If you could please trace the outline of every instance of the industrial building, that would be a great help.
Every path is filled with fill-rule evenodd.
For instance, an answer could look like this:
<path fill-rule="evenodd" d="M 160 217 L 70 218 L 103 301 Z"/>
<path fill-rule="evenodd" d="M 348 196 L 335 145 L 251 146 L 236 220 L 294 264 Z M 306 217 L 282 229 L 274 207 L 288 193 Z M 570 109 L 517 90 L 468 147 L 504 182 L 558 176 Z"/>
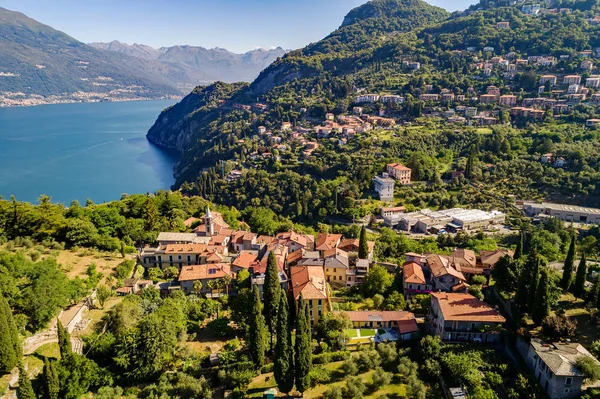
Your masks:
<path fill-rule="evenodd" d="M 531 217 L 535 217 L 542 215 L 559 218 L 564 221 L 571 222 L 591 224 L 595 224 L 600 223 L 600 209 L 582 207 L 574 205 L 570 205 L 550 203 L 523 203 L 523 209 L 525 214 Z"/>
<path fill-rule="evenodd" d="M 471 210 L 460 208 L 453 208 L 453 209 L 434 211 L 427 209 L 412 213 L 392 215 L 384 218 L 385 225 L 407 231 L 418 233 L 431 233 L 456 232 L 462 230 L 468 231 L 484 229 L 491 225 L 501 224 L 505 223 L 506 215 L 499 211 L 493 211 Z"/>

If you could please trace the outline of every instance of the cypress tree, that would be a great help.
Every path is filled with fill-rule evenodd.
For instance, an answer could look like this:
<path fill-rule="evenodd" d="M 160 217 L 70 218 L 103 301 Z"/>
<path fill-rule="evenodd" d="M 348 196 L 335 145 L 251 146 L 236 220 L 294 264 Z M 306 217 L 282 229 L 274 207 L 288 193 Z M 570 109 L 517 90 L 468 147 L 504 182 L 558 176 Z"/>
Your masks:
<path fill-rule="evenodd" d="M 367 259 L 368 257 L 369 251 L 367 237 L 366 227 L 362 226 L 360 233 L 359 244 L 359 248 L 358 255 L 359 259 Z"/>
<path fill-rule="evenodd" d="M 21 355 L 21 349 L 16 326 L 12 314 L 12 312 L 7 301 L 0 291 L 0 371 L 9 372 L 18 365 Z"/>
<path fill-rule="evenodd" d="M 528 301 L 527 305 L 529 310 L 532 311 L 536 300 L 537 292 L 539 281 L 540 264 L 541 262 L 539 256 L 536 255 L 535 260 L 536 260 L 534 266 L 531 270 L 530 275 L 530 279 L 528 295 Z"/>
<path fill-rule="evenodd" d="M 295 364 L 295 373 L 296 387 L 299 392 L 303 393 L 310 388 L 310 376 L 309 376 L 312 364 L 311 332 L 310 327 L 310 315 L 308 306 L 304 301 L 301 295 L 298 301 L 298 313 L 296 321 Z"/>
<path fill-rule="evenodd" d="M 280 298 L 278 313 L 278 319 L 276 332 L 277 334 L 277 340 L 275 348 L 274 376 L 280 391 L 287 394 L 293 389 L 295 373 L 293 362 L 293 352 L 291 331 L 289 319 L 288 303 L 287 296 L 283 294 Z"/>
<path fill-rule="evenodd" d="M 535 268 L 534 262 L 537 262 L 537 254 L 534 249 L 527 257 L 524 265 L 521 269 L 519 276 L 519 280 L 516 293 L 515 299 L 515 303 L 522 308 L 526 308 L 528 303 L 530 283 L 531 281 L 531 270 Z"/>
<path fill-rule="evenodd" d="M 248 325 L 247 333 L 249 350 L 251 358 L 257 368 L 263 367 L 265 358 L 264 357 L 266 349 L 266 341 L 265 337 L 266 329 L 265 320 L 262 313 L 260 297 L 258 289 L 255 285 L 253 291 L 253 299 L 250 319 Z"/>
<path fill-rule="evenodd" d="M 20 366 L 19 373 L 19 381 L 18 379 L 19 385 L 17 398 L 21 399 L 37 399 L 33 389 L 31 382 L 28 377 L 26 371 Z"/>
<path fill-rule="evenodd" d="M 570 284 L 574 268 L 575 249 L 576 243 L 575 235 L 573 234 L 571 237 L 571 241 L 568 250 L 567 256 L 564 263 L 562 279 L 561 280 L 560 285 L 563 290 L 568 291 L 570 287 Z"/>
<path fill-rule="evenodd" d="M 585 286 L 587 271 L 586 256 L 584 252 L 581 259 L 577 270 L 575 282 L 573 289 L 573 294 L 578 298 L 584 298 L 585 294 Z"/>
<path fill-rule="evenodd" d="M 597 276 L 592 287 L 590 294 L 588 298 L 588 302 L 593 306 L 597 308 L 600 304 L 600 276 Z"/>
<path fill-rule="evenodd" d="M 69 333 L 59 320 L 57 320 L 57 329 L 58 341 L 61 357 L 61 359 L 65 359 L 72 354 L 72 345 L 70 339 L 70 335 Z"/>
<path fill-rule="evenodd" d="M 44 359 L 43 379 L 44 399 L 59 399 L 60 386 L 58 374 L 54 362 L 52 362 L 47 358 Z"/>
<path fill-rule="evenodd" d="M 519 240 L 518 240 L 513 259 L 515 260 L 519 260 L 522 257 L 523 253 L 523 248 L 524 234 L 522 230 L 519 235 Z"/>
<path fill-rule="evenodd" d="M 263 295 L 264 295 L 264 312 L 265 320 L 270 336 L 270 350 L 273 351 L 273 339 L 275 327 L 277 323 L 277 315 L 279 304 L 279 299 L 282 290 L 280 285 L 279 276 L 279 272 L 276 258 L 273 252 L 271 251 L 268 257 L 267 266 L 265 276 Z"/>
<path fill-rule="evenodd" d="M 544 268 L 541 273 L 541 278 L 537 289 L 535 302 L 532 311 L 532 318 L 534 322 L 539 326 L 549 313 L 549 280 L 548 271 Z"/>

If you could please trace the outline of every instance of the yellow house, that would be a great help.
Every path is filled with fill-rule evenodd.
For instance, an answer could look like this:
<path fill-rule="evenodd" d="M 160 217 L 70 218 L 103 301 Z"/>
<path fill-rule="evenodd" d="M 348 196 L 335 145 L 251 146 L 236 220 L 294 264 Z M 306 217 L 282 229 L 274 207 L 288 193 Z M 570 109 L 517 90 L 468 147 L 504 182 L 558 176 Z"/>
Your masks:
<path fill-rule="evenodd" d="M 325 280 L 329 285 L 335 288 L 339 288 L 348 286 L 347 282 L 349 269 L 349 260 L 346 252 L 345 251 L 333 249 L 331 255 L 326 257 L 325 259 L 319 258 L 309 258 L 303 259 L 298 262 L 298 266 L 312 266 L 316 267 L 318 266 L 323 268 Z"/>
<path fill-rule="evenodd" d="M 301 294 L 304 301 L 308 303 L 310 314 L 311 325 L 315 326 L 318 322 L 321 315 L 331 311 L 331 304 L 329 298 L 329 288 L 325 278 L 323 266 L 294 266 L 290 268 L 291 287 L 294 300 L 296 305 L 296 310 L 298 307 L 298 300 Z"/>

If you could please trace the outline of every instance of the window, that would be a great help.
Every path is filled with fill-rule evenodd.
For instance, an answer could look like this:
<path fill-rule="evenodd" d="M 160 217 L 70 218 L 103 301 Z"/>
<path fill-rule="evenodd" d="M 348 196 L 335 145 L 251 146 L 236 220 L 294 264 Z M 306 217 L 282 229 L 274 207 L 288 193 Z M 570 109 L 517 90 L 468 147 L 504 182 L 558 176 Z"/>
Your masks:
<path fill-rule="evenodd" d="M 409 287 L 407 288 L 412 289 L 413 288 L 411 283 L 410 285 L 409 283 Z"/>
<path fill-rule="evenodd" d="M 573 378 L 571 377 L 567 377 L 565 383 L 565 385 L 571 385 L 572 383 Z"/>
<path fill-rule="evenodd" d="M 318 301 L 318 306 L 321 306 L 322 305 L 322 301 L 320 298 Z"/>

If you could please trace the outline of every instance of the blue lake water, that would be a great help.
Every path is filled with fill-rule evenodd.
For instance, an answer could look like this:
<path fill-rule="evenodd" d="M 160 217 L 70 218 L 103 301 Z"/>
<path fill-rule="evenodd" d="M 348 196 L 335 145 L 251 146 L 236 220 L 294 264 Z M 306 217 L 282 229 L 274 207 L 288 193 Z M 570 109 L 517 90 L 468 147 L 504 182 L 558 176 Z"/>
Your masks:
<path fill-rule="evenodd" d="M 171 101 L 151 101 L 63 104 L 21 108 L 0 108 L 0 196 L 7 198 L 14 194 L 18 200 L 33 202 L 42 194 L 50 195 L 53 201 L 68 204 L 75 199 L 84 204 L 88 197 L 97 203 L 119 199 L 123 193 L 144 193 L 170 187 L 174 180 L 172 171 L 179 155 L 156 147 L 146 140 L 145 135 L 163 109 L 175 102 Z"/>

